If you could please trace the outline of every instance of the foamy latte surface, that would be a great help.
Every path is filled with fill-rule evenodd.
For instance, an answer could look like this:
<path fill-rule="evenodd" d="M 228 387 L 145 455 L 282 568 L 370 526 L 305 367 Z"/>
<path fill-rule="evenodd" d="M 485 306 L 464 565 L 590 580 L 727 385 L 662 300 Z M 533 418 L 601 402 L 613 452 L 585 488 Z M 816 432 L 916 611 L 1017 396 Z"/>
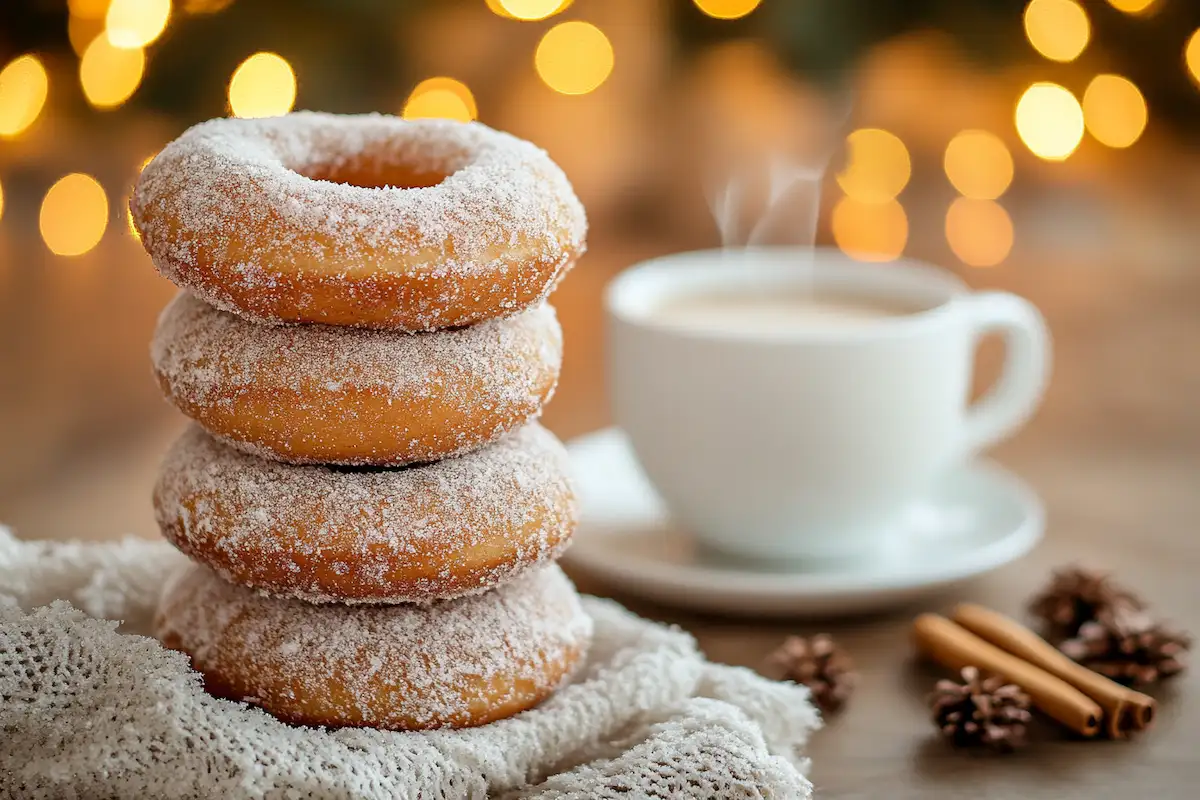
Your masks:
<path fill-rule="evenodd" d="M 913 309 L 904 309 L 862 301 L 816 298 L 794 294 L 770 295 L 762 294 L 683 296 L 667 300 L 657 306 L 651 314 L 655 320 L 669 326 L 683 329 L 724 333 L 781 333 L 868 326 L 886 319 L 912 313 Z"/>

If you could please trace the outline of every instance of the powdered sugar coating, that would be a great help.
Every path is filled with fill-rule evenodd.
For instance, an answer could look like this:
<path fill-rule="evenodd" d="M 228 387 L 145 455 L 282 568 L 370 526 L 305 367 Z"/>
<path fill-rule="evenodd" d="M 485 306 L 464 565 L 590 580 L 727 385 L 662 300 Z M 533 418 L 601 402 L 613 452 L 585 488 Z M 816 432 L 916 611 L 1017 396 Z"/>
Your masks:
<path fill-rule="evenodd" d="M 460 329 L 415 334 L 323 326 L 262 326 L 218 310 L 183 292 L 162 312 L 151 346 L 152 363 L 165 393 L 183 412 L 223 439 L 267 457 L 298 463 L 394 465 L 442 458 L 481 446 L 536 417 L 556 386 L 562 359 L 562 334 L 553 308 L 544 303 L 513 317 L 488 321 Z"/>
<path fill-rule="evenodd" d="M 225 582 L 204 567 L 189 565 L 166 585 L 157 620 L 157 636 L 170 647 L 188 653 L 211 693 L 253 703 L 286 721 L 315 725 L 422 729 L 478 725 L 515 714 L 537 704 L 568 679 L 585 654 L 592 634 L 592 620 L 584 613 L 572 584 L 556 565 L 546 566 L 494 591 L 473 597 L 427 605 L 366 606 L 312 605 L 299 601 L 268 598 Z"/>
<path fill-rule="evenodd" d="M 487 447 L 459 457 L 410 468 L 349 470 L 283 464 L 240 453 L 193 426 L 172 446 L 163 463 L 153 497 L 162 534 L 188 556 L 216 570 L 224 579 L 278 596 L 297 597 L 313 603 L 397 603 L 455 597 L 486 590 L 562 554 L 576 525 L 577 513 L 565 447 L 549 432 L 534 422 Z"/>
<path fill-rule="evenodd" d="M 566 177 L 541 148 L 478 123 L 300 112 L 268 119 L 216 119 L 194 126 L 169 145 L 142 171 L 130 203 L 132 217 L 157 268 L 168 278 L 222 308 L 264 322 L 310 322 L 425 331 L 512 313 L 543 300 L 585 247 L 586 217 Z"/>

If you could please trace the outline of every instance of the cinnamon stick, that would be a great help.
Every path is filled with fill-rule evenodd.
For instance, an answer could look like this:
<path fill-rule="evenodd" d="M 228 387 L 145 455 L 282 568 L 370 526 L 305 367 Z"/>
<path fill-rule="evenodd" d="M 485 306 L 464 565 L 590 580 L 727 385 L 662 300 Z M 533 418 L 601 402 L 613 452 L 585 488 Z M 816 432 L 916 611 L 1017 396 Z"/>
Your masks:
<path fill-rule="evenodd" d="M 1028 692 L 1034 705 L 1049 716 L 1085 737 L 1093 737 L 1099 732 L 1103 713 L 1101 706 L 1065 681 L 995 646 L 946 618 L 936 614 L 921 614 L 913 623 L 914 640 L 920 652 L 956 672 L 966 666 L 976 666 L 981 670 L 999 675 Z"/>
<path fill-rule="evenodd" d="M 1127 735 L 1131 730 L 1143 730 L 1151 723 L 1156 709 L 1155 700 L 1147 695 L 1127 688 L 1071 660 L 1035 633 L 1009 617 L 976 604 L 961 604 L 954 609 L 953 620 L 971 632 L 1002 649 L 1037 666 L 1072 685 L 1100 704 L 1106 713 L 1105 728 L 1110 736 L 1117 738 Z"/>

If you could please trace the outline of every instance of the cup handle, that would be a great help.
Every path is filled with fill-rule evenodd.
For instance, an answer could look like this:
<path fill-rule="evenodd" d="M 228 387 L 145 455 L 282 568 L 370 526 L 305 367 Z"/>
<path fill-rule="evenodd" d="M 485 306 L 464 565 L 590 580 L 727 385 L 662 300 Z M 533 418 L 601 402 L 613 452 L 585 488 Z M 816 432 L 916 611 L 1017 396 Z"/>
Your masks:
<path fill-rule="evenodd" d="M 1050 347 L 1049 336 L 1043 317 L 1034 305 L 1021 297 L 1006 292 L 982 292 L 965 297 L 975 342 L 986 333 L 997 332 L 1003 337 L 1006 350 L 1005 362 L 1000 377 L 992 388 L 967 411 L 964 434 L 964 446 L 967 453 L 975 453 L 1005 438 L 1026 421 L 1038 405 L 1049 376 L 1050 366 Z"/>

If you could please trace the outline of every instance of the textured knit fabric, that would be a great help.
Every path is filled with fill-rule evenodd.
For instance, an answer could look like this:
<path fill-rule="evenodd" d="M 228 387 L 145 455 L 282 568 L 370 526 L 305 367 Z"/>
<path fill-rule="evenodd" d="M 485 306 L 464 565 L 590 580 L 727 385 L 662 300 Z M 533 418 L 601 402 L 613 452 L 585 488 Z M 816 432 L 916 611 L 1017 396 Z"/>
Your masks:
<path fill-rule="evenodd" d="M 252 707 L 208 696 L 184 655 L 166 650 L 147 635 L 162 581 L 183 562 L 167 544 L 130 539 L 108 544 L 22 542 L 0 529 L 0 798 L 135 798 L 139 800 L 179 798 L 422 798 L 807 798 L 811 793 L 801 749 L 819 722 L 802 687 L 768 681 L 747 670 L 706 662 L 687 633 L 638 618 L 610 601 L 583 598 L 595 624 L 595 639 L 586 667 L 549 701 L 520 715 L 476 729 L 402 733 L 363 729 L 330 730 L 289 726 Z"/>

